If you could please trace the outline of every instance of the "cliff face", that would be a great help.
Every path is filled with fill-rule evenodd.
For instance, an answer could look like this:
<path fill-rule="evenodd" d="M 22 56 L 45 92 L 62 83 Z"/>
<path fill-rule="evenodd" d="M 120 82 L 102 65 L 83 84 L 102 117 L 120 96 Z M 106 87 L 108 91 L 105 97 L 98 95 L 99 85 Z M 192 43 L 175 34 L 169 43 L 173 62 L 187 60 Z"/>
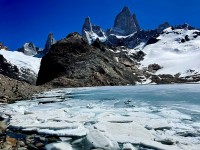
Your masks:
<path fill-rule="evenodd" d="M 47 38 L 44 50 L 43 51 L 44 54 L 48 53 L 48 52 L 52 45 L 56 43 L 56 41 L 53 35 L 53 33 L 50 33 Z"/>
<path fill-rule="evenodd" d="M 128 57 L 120 58 L 124 61 L 121 62 L 129 62 L 127 67 L 122 63 L 115 59 L 115 54 L 109 51 L 105 51 L 101 46 L 100 49 L 94 46 L 90 45 L 77 33 L 73 33 L 69 35 L 64 39 L 59 41 L 52 46 L 48 54 L 44 56 L 41 62 L 41 65 L 37 81 L 37 85 L 39 85 L 47 83 L 57 87 L 61 86 L 66 87 L 90 86 L 113 85 L 121 85 L 134 84 L 137 79 L 133 74 L 133 70 L 130 68 L 135 65 L 130 61 Z"/>
<path fill-rule="evenodd" d="M 124 7 L 122 11 L 118 14 L 115 20 L 114 27 L 114 32 L 115 30 L 116 34 L 123 35 L 129 35 L 140 30 L 140 28 L 135 14 L 132 15 L 132 14 L 128 7 Z"/>

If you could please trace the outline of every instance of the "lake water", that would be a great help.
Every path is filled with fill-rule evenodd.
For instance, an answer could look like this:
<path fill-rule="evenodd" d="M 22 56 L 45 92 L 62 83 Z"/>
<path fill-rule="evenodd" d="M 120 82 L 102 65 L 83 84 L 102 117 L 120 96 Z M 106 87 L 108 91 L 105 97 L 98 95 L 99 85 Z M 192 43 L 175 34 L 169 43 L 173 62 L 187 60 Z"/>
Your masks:
<path fill-rule="evenodd" d="M 111 144 L 109 149 L 115 149 L 117 145 L 112 143 L 114 138 L 115 143 L 118 143 L 120 148 L 122 148 L 123 143 L 131 143 L 138 149 L 146 148 L 157 149 L 175 149 L 196 150 L 200 149 L 200 84 L 175 84 L 173 85 L 150 85 L 134 86 L 102 87 L 80 88 L 57 89 L 34 96 L 33 100 L 23 101 L 1 107 L 0 112 L 9 113 L 12 117 L 10 125 L 16 128 L 26 131 L 34 130 L 41 134 L 74 137 L 84 137 L 91 143 L 95 143 L 98 145 L 100 141 L 100 147 L 105 148 L 101 143 L 102 135 L 106 140 L 103 141 Z M 89 138 L 95 129 L 94 139 Z M 70 144 L 77 149 L 77 145 L 72 142 Z"/>

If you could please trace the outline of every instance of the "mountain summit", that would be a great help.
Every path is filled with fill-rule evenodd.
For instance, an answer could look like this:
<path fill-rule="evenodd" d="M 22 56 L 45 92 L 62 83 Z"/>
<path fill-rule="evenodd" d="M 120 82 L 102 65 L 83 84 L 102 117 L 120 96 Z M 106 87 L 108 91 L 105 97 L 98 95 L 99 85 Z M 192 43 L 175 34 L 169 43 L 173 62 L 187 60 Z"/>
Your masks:
<path fill-rule="evenodd" d="M 141 32 L 140 27 L 136 18 L 136 15 L 131 13 L 130 9 L 128 7 L 124 7 L 120 13 L 116 16 L 114 24 L 114 27 L 109 29 L 105 32 L 103 31 L 101 27 L 96 25 L 92 25 L 91 21 L 89 17 L 86 18 L 82 28 L 82 34 L 83 38 L 87 40 L 89 44 L 92 44 L 97 38 L 102 42 L 106 42 L 109 44 L 118 43 L 118 41 L 114 39 L 114 41 L 112 35 L 121 36 L 127 36 L 132 34 L 136 32 Z"/>
<path fill-rule="evenodd" d="M 130 9 L 128 7 L 124 7 L 122 10 L 117 16 L 114 23 L 114 28 L 113 30 L 120 35 L 129 35 L 140 30 L 140 27 L 136 18 L 136 15 L 131 13 Z"/>

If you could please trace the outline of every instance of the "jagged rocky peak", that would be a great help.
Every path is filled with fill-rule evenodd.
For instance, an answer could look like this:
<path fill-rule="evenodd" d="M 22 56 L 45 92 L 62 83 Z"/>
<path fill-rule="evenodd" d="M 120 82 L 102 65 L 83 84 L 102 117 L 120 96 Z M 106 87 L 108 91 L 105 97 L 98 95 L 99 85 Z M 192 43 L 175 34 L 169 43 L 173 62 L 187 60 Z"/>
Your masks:
<path fill-rule="evenodd" d="M 167 28 L 171 26 L 170 25 L 168 22 L 165 22 L 161 24 L 158 26 L 157 32 L 160 33 Z"/>
<path fill-rule="evenodd" d="M 24 53 L 25 55 L 32 56 L 36 55 L 37 53 L 40 49 L 39 48 L 35 46 L 33 42 L 29 42 L 25 43 L 22 47 L 17 50 L 18 51 Z"/>
<path fill-rule="evenodd" d="M 85 20 L 82 30 L 82 32 L 88 31 L 91 32 L 92 30 L 92 26 L 89 15 Z M 84 34 L 84 33 L 83 32 L 83 34 Z"/>
<path fill-rule="evenodd" d="M 4 49 L 5 50 L 9 50 L 6 46 L 5 47 L 1 41 L 0 43 L 0 50 Z"/>
<path fill-rule="evenodd" d="M 130 9 L 128 7 L 124 7 L 122 10 L 117 16 L 114 23 L 114 27 L 113 30 L 116 34 L 121 35 L 129 35 L 140 30 L 140 27 L 136 18 L 136 15 L 131 13 Z"/>
<path fill-rule="evenodd" d="M 188 23 L 185 23 L 181 25 L 174 26 L 174 29 L 196 30 L 195 29 L 198 29 L 188 24 Z M 199 29 L 198 30 L 199 30 Z"/>
<path fill-rule="evenodd" d="M 53 33 L 49 33 L 48 37 L 47 38 L 44 50 L 43 49 L 44 54 L 48 53 L 48 52 L 52 45 L 56 43 L 56 39 L 54 38 Z"/>
<path fill-rule="evenodd" d="M 84 24 L 82 28 L 82 37 L 86 40 L 87 40 L 89 44 L 92 44 L 98 37 L 101 42 L 105 42 L 106 38 L 107 38 L 106 35 L 100 26 L 96 25 L 92 25 L 89 17 L 88 16 L 85 20 Z"/>

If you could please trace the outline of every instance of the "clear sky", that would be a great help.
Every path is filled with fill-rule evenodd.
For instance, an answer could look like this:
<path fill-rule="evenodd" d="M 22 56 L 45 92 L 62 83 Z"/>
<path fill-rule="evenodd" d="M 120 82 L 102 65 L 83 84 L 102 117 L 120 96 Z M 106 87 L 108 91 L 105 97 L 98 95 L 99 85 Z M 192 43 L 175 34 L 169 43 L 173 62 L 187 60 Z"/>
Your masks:
<path fill-rule="evenodd" d="M 193 26 L 200 28 L 200 20 L 199 16 L 200 12 L 200 0 L 0 0 L 0 42 L 2 42 L 11 49 L 14 50 L 22 46 L 26 42 L 32 41 L 39 47 L 43 48 L 48 34 L 49 32 L 53 32 L 55 37 L 57 40 L 63 38 L 71 32 L 75 31 L 81 33 L 81 30 L 85 17 L 90 16 L 92 23 L 101 26 L 105 30 L 113 26 L 115 17 L 122 9 L 124 6 L 128 6 L 132 12 L 136 14 L 139 23 L 142 29 L 154 29 L 160 24 L 166 21 L 173 25 L 182 24 L 186 22 Z"/>

